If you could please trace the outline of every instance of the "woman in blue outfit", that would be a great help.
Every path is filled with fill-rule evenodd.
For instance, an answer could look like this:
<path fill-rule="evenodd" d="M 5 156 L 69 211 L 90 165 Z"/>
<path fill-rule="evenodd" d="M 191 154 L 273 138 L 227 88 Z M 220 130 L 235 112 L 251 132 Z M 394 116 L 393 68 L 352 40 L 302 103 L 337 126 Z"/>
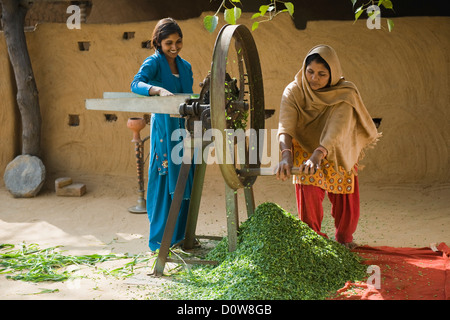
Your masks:
<path fill-rule="evenodd" d="M 153 251 L 159 249 L 163 235 L 181 165 L 174 164 L 171 160 L 171 153 L 174 146 L 180 143 L 180 141 L 171 141 L 171 135 L 174 130 L 185 128 L 183 118 L 171 117 L 167 114 L 152 114 L 151 119 L 149 178 L 147 192 L 147 211 L 150 223 L 149 247 Z M 190 63 L 180 57 L 179 53 L 183 46 L 183 36 L 180 28 L 176 21 L 171 18 L 166 18 L 159 21 L 155 27 L 152 38 L 152 47 L 156 48 L 154 54 L 146 58 L 131 84 L 132 92 L 145 96 L 153 95 L 166 96 L 178 93 L 192 93 L 193 75 Z M 186 223 L 193 178 L 193 165 L 192 165 L 171 244 L 172 245 L 184 239 Z"/>

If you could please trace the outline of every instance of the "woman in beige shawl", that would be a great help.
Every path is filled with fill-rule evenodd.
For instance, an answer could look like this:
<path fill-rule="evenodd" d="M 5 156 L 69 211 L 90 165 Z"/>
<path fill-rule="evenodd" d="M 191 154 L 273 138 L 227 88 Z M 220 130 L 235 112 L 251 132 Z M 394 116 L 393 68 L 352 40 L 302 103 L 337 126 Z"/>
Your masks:
<path fill-rule="evenodd" d="M 359 195 L 357 175 L 357 166 L 364 153 L 364 149 L 374 144 L 380 136 L 371 117 L 364 105 L 358 90 L 354 84 L 344 79 L 338 57 L 334 49 L 326 45 L 319 45 L 310 50 L 305 59 L 301 70 L 296 74 L 295 79 L 285 89 L 281 100 L 278 135 L 282 158 L 276 169 L 277 178 L 283 180 L 290 178 L 292 166 L 299 167 L 299 174 L 294 176 L 299 217 L 319 234 L 326 236 L 321 230 L 323 211 L 322 202 L 326 192 L 332 204 L 332 216 L 334 217 L 336 230 L 335 237 L 337 241 L 351 248 L 357 245 L 352 241 L 359 217 Z"/>

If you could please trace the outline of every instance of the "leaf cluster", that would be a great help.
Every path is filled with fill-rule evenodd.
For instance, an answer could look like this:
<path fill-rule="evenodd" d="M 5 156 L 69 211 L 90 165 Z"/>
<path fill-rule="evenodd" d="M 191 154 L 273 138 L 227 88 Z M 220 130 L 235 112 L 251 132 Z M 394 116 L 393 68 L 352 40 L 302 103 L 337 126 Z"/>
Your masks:
<path fill-rule="evenodd" d="M 379 10 L 373 11 L 367 9 L 371 6 L 376 4 L 374 3 L 377 2 L 378 7 L 382 6 L 386 9 L 394 10 L 393 8 L 393 4 L 391 0 L 369 0 L 368 2 L 364 3 L 356 9 L 354 13 L 355 15 L 355 22 L 357 21 L 363 12 L 366 12 L 368 16 L 372 19 L 374 19 L 382 14 Z M 387 20 L 388 31 L 391 32 L 393 30 L 394 24 L 392 19 L 387 19 Z M 356 4 L 359 0 L 349 0 L 352 2 L 353 8 L 354 9 Z"/>
<path fill-rule="evenodd" d="M 242 9 L 238 5 L 242 5 L 241 0 L 230 0 L 231 8 L 226 7 L 226 0 L 223 0 L 221 4 L 218 9 L 214 15 L 208 15 L 204 18 L 203 22 L 205 29 L 213 33 L 217 26 L 219 19 L 218 15 L 221 10 L 224 9 L 224 20 L 229 24 L 236 24 L 242 13 Z M 294 12 L 294 6 L 292 2 L 288 2 L 277 0 L 270 0 L 269 4 L 265 5 L 261 5 L 259 8 L 259 12 L 253 14 L 252 19 L 260 19 L 252 23 L 252 31 L 258 28 L 260 22 L 271 21 L 274 17 L 283 12 L 288 12 L 292 17 Z M 283 4 L 284 9 L 277 9 L 277 3 Z"/>

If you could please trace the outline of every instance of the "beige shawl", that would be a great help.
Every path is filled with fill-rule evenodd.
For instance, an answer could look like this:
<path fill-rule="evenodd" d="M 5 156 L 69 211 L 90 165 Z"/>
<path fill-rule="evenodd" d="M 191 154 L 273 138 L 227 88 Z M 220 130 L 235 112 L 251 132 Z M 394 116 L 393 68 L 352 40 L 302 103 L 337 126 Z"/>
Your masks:
<path fill-rule="evenodd" d="M 316 52 L 329 64 L 331 71 L 331 82 L 330 86 L 316 91 L 312 90 L 305 76 L 305 58 L 301 70 L 296 74 L 295 79 L 285 88 L 281 101 L 278 134 L 286 133 L 298 141 L 304 150 L 311 153 L 320 145 L 328 150 L 327 158 L 337 170 L 340 165 L 348 172 L 353 171 L 364 154 L 364 149 L 375 144 L 381 134 L 377 132 L 375 125 L 362 100 L 358 90 L 354 84 L 344 79 L 339 60 L 334 49 L 326 45 L 320 45 L 313 48 L 306 57 Z"/>

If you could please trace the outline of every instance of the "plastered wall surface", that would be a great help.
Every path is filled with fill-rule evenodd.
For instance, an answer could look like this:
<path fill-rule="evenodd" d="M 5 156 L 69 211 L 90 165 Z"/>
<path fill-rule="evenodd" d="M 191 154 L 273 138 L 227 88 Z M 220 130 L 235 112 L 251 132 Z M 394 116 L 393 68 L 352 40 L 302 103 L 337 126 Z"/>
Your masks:
<path fill-rule="evenodd" d="M 394 19 L 395 27 L 392 33 L 382 30 L 368 30 L 364 20 L 354 24 L 348 21 L 310 21 L 306 30 L 297 30 L 287 15 L 281 15 L 270 23 L 260 25 L 253 33 L 259 52 L 264 81 L 266 108 L 278 110 L 265 124 L 268 129 L 277 129 L 279 103 L 283 89 L 291 81 L 300 67 L 305 54 L 315 45 L 325 43 L 334 47 L 340 58 L 345 77 L 357 85 L 371 115 L 382 119 L 379 131 L 384 133 L 376 148 L 367 152 L 361 177 L 367 182 L 382 183 L 448 183 L 450 176 L 449 161 L 450 139 L 449 83 L 450 67 L 450 18 L 433 17 L 401 18 Z M 142 48 L 142 42 L 149 40 L 157 20 L 139 23 L 117 24 L 82 24 L 80 30 L 69 30 L 65 24 L 49 23 L 38 25 L 35 31 L 26 33 L 28 45 L 38 89 L 42 116 L 42 159 L 50 176 L 63 174 L 136 175 L 134 147 L 131 141 L 131 132 L 126 126 L 127 118 L 143 114 L 114 112 L 115 116 L 105 116 L 105 112 L 85 110 L 85 98 L 100 98 L 105 91 L 127 92 L 131 81 L 143 61 L 154 50 Z M 16 107 L 14 78 L 9 64 L 4 37 L 0 32 L 0 173 L 2 178 L 6 166 L 20 151 L 20 114 Z M 178 21 L 184 33 L 184 46 L 180 55 L 191 63 L 194 71 L 194 92 L 200 92 L 198 84 L 206 75 L 210 68 L 214 44 L 219 28 L 211 35 L 202 27 L 202 20 L 205 14 L 198 18 Z M 78 42 L 89 41 L 89 51 L 80 51 Z M 250 14 L 244 14 L 239 22 L 251 26 Z M 134 38 L 127 40 L 123 38 L 123 32 L 134 32 Z M 149 132 L 148 125 L 142 135 Z"/>

